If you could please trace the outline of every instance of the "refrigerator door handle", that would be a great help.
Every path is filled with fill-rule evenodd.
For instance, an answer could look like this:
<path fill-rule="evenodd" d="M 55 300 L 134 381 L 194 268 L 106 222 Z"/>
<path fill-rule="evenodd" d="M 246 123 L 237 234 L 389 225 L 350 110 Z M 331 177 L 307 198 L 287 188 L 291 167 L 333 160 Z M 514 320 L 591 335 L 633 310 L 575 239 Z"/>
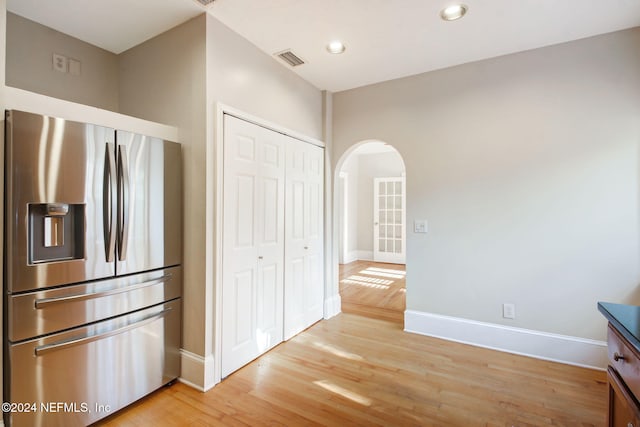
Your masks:
<path fill-rule="evenodd" d="M 105 291 L 89 293 L 77 294 L 59 297 L 37 299 L 35 302 L 35 309 L 41 309 L 49 305 L 72 301 L 82 301 L 91 299 L 95 299 L 122 293 L 129 292 L 140 289 L 167 282 L 171 280 L 172 274 L 166 274 L 158 278 L 143 282 L 135 285 L 112 289 Z"/>
<path fill-rule="evenodd" d="M 118 193 L 118 217 L 120 228 L 120 235 L 118 241 L 118 259 L 122 261 L 126 260 L 129 234 L 129 205 L 130 199 L 129 174 L 127 157 L 125 147 L 124 145 L 118 145 L 118 180 L 119 184 Z"/>
<path fill-rule="evenodd" d="M 115 152 L 115 146 L 111 143 L 106 143 L 105 165 L 103 191 L 103 225 L 105 236 L 105 253 L 107 262 L 113 262 L 114 258 L 116 238 L 115 228 L 116 220 L 116 211 L 113 207 L 113 194 L 117 187 Z"/>
<path fill-rule="evenodd" d="M 71 340 L 60 341 L 60 342 L 39 346 L 35 348 L 35 355 L 40 356 L 53 351 L 60 350 L 70 347 L 84 344 L 121 334 L 128 331 L 141 327 L 158 319 L 165 317 L 173 308 L 168 308 L 158 313 L 153 315 L 152 315 L 134 323 L 106 332 L 99 334 Z"/>

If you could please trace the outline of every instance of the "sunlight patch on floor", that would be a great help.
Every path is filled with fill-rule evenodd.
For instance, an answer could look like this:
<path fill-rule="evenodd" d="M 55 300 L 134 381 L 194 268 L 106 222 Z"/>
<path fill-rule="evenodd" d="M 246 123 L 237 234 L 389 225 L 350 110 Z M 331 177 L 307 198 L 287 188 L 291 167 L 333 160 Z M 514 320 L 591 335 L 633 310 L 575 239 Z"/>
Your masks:
<path fill-rule="evenodd" d="M 406 273 L 402 271 L 374 268 L 370 267 L 366 269 L 361 271 L 360 270 L 360 274 L 364 274 L 373 276 L 389 278 L 396 279 L 402 279 L 405 277 Z"/>
<path fill-rule="evenodd" d="M 340 282 L 344 284 L 349 284 L 366 287 L 370 288 L 386 290 L 390 287 L 387 285 L 375 283 L 371 283 L 370 281 L 356 280 L 351 279 L 351 277 L 355 277 L 356 276 L 352 276 L 349 278 L 345 279 Z"/>
<path fill-rule="evenodd" d="M 344 388 L 326 380 L 319 380 L 312 382 L 316 385 L 322 388 L 331 392 L 339 395 L 352 401 L 360 404 L 364 406 L 371 406 L 372 402 L 371 399 L 365 397 L 359 394 Z"/>
<path fill-rule="evenodd" d="M 363 357 L 357 354 L 346 351 L 331 345 L 320 342 L 313 342 L 313 346 L 324 351 L 339 357 L 351 360 L 361 361 L 364 360 Z"/>
<path fill-rule="evenodd" d="M 387 269 L 376 267 L 368 267 L 367 270 L 376 271 L 386 273 L 398 274 L 403 276 L 407 274 L 405 270 L 395 269 Z"/>

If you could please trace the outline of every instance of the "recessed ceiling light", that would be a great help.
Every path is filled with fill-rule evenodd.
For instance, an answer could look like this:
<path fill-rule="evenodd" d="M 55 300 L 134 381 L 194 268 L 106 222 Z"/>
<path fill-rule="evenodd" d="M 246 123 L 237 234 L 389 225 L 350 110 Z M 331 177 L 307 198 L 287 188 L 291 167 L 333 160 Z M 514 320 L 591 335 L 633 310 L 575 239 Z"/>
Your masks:
<path fill-rule="evenodd" d="M 465 15 L 468 9 L 466 5 L 460 4 L 455 4 L 457 5 L 452 5 L 445 8 L 441 10 L 440 15 L 443 20 L 447 21 L 451 21 L 456 20 L 460 18 Z"/>
<path fill-rule="evenodd" d="M 329 53 L 336 54 L 340 54 L 344 52 L 346 48 L 344 44 L 340 41 L 336 40 L 331 42 L 326 46 L 326 48 Z"/>

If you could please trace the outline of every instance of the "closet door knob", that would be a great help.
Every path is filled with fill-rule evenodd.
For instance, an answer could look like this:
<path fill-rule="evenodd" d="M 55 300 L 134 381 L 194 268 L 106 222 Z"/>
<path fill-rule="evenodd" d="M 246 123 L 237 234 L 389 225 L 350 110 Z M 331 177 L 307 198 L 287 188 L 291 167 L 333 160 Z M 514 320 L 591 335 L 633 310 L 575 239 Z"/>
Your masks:
<path fill-rule="evenodd" d="M 625 359 L 625 357 L 617 352 L 615 352 L 613 356 L 614 361 L 616 361 L 616 362 L 621 360 L 624 361 Z"/>
<path fill-rule="evenodd" d="M 258 256 L 258 259 L 261 260 L 263 259 L 263 256 Z"/>

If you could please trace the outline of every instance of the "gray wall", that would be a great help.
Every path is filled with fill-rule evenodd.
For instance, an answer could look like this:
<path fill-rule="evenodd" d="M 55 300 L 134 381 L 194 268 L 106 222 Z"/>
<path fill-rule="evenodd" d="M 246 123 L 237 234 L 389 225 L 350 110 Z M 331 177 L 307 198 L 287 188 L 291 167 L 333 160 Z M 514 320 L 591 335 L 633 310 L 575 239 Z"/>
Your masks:
<path fill-rule="evenodd" d="M 205 306 L 204 249 L 205 212 L 204 205 L 206 122 L 205 112 L 206 104 L 206 22 L 204 14 L 187 22 L 120 54 L 119 71 L 120 90 L 119 95 L 121 113 L 175 126 L 179 128 L 179 140 L 183 144 L 184 224 L 184 240 L 183 333 L 183 348 L 204 356 L 204 333 L 206 326 Z"/>
<path fill-rule="evenodd" d="M 117 55 L 14 14 L 7 12 L 6 40 L 6 85 L 62 99 L 113 111 L 118 111 L 118 60 Z M 74 75 L 53 70 L 52 54 L 57 53 L 81 62 L 81 75 Z"/>
<path fill-rule="evenodd" d="M 640 304 L 639 284 L 640 78 L 640 28 L 629 30 L 473 63 L 334 94 L 334 164 L 353 143 L 370 139 L 387 141 L 401 152 L 407 167 L 407 223 L 419 218 L 429 220 L 429 234 L 407 234 L 407 309 L 588 338 L 605 339 L 605 321 L 595 308 L 598 300 Z M 505 302 L 516 303 L 516 320 L 501 319 L 501 305 Z"/>
<path fill-rule="evenodd" d="M 252 44 L 211 16 L 207 15 L 207 40 L 208 98 L 210 103 L 221 102 L 259 117 L 317 139 L 322 139 L 322 95 L 319 90 L 283 66 L 277 63 L 275 59 L 259 50 Z"/>
<path fill-rule="evenodd" d="M 183 144 L 185 225 L 185 260 L 183 348 L 200 356 L 211 356 L 213 325 L 210 309 L 213 303 L 213 284 L 206 284 L 205 277 L 207 265 L 212 265 L 214 259 L 205 259 L 205 226 L 207 217 L 215 218 L 216 212 L 207 212 L 205 204 L 206 152 L 207 144 L 214 144 L 215 104 L 221 102 L 316 138 L 322 137 L 322 101 L 321 92 L 278 64 L 270 57 L 210 16 L 204 14 L 120 55 L 120 112 L 126 114 L 176 126 L 180 129 L 180 140 Z"/>

